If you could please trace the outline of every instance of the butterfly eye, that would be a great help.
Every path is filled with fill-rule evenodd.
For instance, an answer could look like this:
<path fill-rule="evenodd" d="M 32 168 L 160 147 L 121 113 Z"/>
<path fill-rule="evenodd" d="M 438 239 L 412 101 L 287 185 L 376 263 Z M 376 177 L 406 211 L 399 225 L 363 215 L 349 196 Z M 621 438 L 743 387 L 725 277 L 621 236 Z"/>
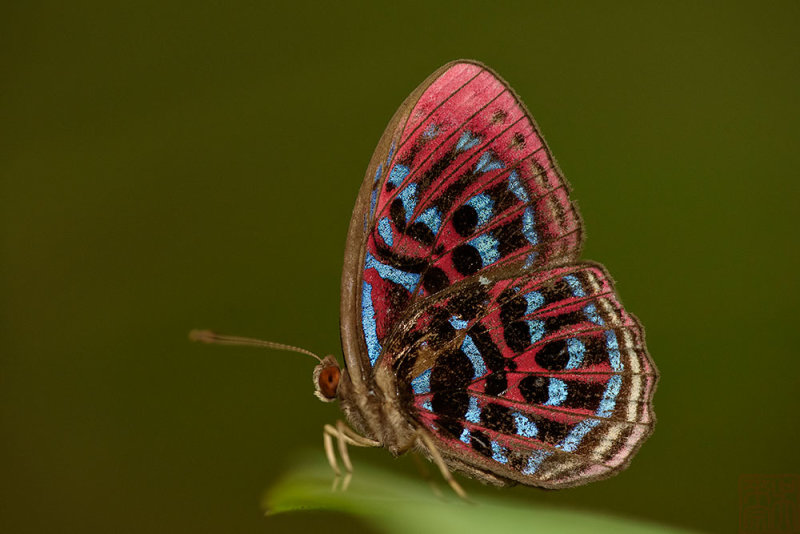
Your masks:
<path fill-rule="evenodd" d="M 339 367 L 331 366 L 323 369 L 319 375 L 318 382 L 319 390 L 326 399 L 334 399 L 336 396 L 340 375 Z"/>

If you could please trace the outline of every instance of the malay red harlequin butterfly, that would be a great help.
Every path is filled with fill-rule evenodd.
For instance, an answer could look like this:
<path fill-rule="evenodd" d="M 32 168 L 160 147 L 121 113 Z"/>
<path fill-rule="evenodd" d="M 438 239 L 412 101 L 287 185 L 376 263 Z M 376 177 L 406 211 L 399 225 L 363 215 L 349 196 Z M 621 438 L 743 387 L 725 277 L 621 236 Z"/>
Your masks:
<path fill-rule="evenodd" d="M 315 393 L 322 401 L 338 400 L 350 423 L 324 427 L 326 454 L 338 474 L 334 438 L 347 472 L 352 470 L 345 445 L 386 447 L 396 456 L 414 450 L 434 461 L 459 495 L 464 493 L 449 472 L 458 471 L 487 483 L 502 485 L 518 483 L 547 488 L 570 487 L 606 477 L 623 470 L 655 424 L 651 402 L 658 374 L 645 348 L 643 328 L 635 317 L 625 311 L 602 264 L 579 261 L 583 232 L 579 214 L 570 200 L 568 185 L 529 113 L 510 87 L 490 69 L 475 61 L 455 61 L 437 70 L 406 99 L 389 123 L 371 159 L 354 208 L 346 243 L 341 296 L 341 333 L 345 364 L 342 369 L 332 355 L 320 360 L 313 373 Z M 255 344 L 305 352 L 288 346 L 203 333 L 194 336 L 205 341 Z"/>

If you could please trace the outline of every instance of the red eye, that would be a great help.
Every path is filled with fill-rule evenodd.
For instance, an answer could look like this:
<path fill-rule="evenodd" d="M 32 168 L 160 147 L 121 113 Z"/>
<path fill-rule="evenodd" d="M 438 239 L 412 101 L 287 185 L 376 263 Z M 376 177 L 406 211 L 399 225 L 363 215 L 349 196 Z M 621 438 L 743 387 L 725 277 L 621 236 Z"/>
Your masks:
<path fill-rule="evenodd" d="M 319 389 L 323 396 L 329 399 L 335 399 L 340 376 L 340 370 L 336 367 L 332 366 L 324 369 L 320 372 L 318 380 Z"/>

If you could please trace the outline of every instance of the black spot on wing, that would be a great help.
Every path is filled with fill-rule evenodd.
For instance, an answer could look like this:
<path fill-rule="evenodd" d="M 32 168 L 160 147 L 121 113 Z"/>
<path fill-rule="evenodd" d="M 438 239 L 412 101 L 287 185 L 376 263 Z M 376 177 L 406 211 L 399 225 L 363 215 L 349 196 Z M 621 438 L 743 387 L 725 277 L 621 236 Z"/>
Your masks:
<path fill-rule="evenodd" d="M 522 248 L 531 244 L 524 236 L 522 229 L 522 223 L 521 216 L 512 221 L 497 228 L 493 231 L 494 236 L 498 242 L 498 252 L 501 258 L 505 258 Z"/>
<path fill-rule="evenodd" d="M 447 287 L 450 283 L 450 282 L 445 272 L 440 268 L 432 265 L 425 273 L 422 278 L 422 286 L 430 296 L 431 295 L 440 291 Z"/>
<path fill-rule="evenodd" d="M 487 395 L 496 396 L 502 395 L 508 388 L 507 375 L 505 371 L 493 371 L 486 379 L 484 390 Z"/>
<path fill-rule="evenodd" d="M 443 353 L 437 358 L 432 370 L 430 380 L 431 390 L 435 397 L 437 393 L 464 389 L 465 391 L 474 374 L 472 363 L 462 350 L 458 349 Z M 451 416 L 464 415 L 460 412 L 454 413 L 441 412 L 435 409 L 435 401 L 434 404 L 434 410 L 441 415 L 453 415 Z M 466 407 L 463 412 L 466 413 Z"/>
<path fill-rule="evenodd" d="M 463 205 L 455 210 L 452 220 L 454 228 L 459 235 L 463 237 L 468 237 L 473 233 L 477 225 L 478 221 L 477 211 L 471 205 Z"/>
<path fill-rule="evenodd" d="M 514 434 L 516 431 L 516 425 L 510 409 L 499 404 L 493 403 L 489 403 L 483 407 L 480 415 L 482 426 L 503 434 Z"/>
<path fill-rule="evenodd" d="M 526 467 L 527 463 L 528 456 L 519 451 L 510 451 L 512 452 L 508 455 L 510 464 L 513 469 L 520 472 Z"/>
<path fill-rule="evenodd" d="M 437 425 L 446 433 L 455 438 L 459 438 L 463 431 L 464 427 L 460 421 L 446 417 L 437 417 Z"/>
<path fill-rule="evenodd" d="M 425 224 L 421 222 L 413 222 L 406 230 L 406 235 L 427 246 L 431 246 L 434 242 L 436 237 L 432 230 Z"/>
<path fill-rule="evenodd" d="M 445 391 L 434 393 L 432 400 L 432 409 L 435 414 L 448 419 L 458 419 L 463 418 L 466 413 L 469 401 L 467 392 L 465 391 Z"/>
<path fill-rule="evenodd" d="M 484 432 L 477 430 L 471 432 L 471 440 L 470 444 L 475 451 L 484 456 L 490 457 L 492 456 L 492 452 L 489 438 Z"/>
<path fill-rule="evenodd" d="M 435 201 L 435 205 L 439 209 L 441 213 L 448 213 L 461 196 L 468 186 L 474 181 L 475 177 L 471 172 L 467 171 L 467 172 L 451 183 Z"/>
<path fill-rule="evenodd" d="M 531 404 L 544 404 L 549 398 L 548 380 L 544 377 L 540 376 L 530 375 L 522 379 L 519 385 L 519 389 L 521 394 L 526 401 Z"/>
<path fill-rule="evenodd" d="M 397 254 L 389 247 L 387 247 L 375 241 L 377 259 L 386 265 L 392 266 L 409 273 L 422 273 L 429 265 L 428 261 L 424 258 L 417 258 L 409 257 Z"/>
<path fill-rule="evenodd" d="M 566 424 L 541 416 L 533 416 L 532 418 L 535 422 L 539 431 L 539 436 L 541 440 L 549 444 L 555 445 L 562 441 L 567 436 L 573 425 Z"/>
<path fill-rule="evenodd" d="M 523 321 L 518 321 L 507 325 L 504 329 L 504 339 L 508 347 L 518 353 L 522 352 L 531 344 L 530 329 L 527 323 Z"/>
<path fill-rule="evenodd" d="M 527 302 L 523 296 L 517 294 L 512 290 L 507 290 L 500 294 L 499 299 L 502 303 L 500 313 L 500 317 L 503 324 L 506 325 L 521 319 L 524 315 L 527 309 Z"/>
<path fill-rule="evenodd" d="M 508 115 L 506 111 L 502 109 L 497 109 L 492 115 L 491 121 L 496 124 L 497 123 L 501 123 L 505 121 Z"/>
<path fill-rule="evenodd" d="M 507 370 L 512 370 L 516 369 L 516 362 L 511 359 L 505 358 L 492 339 L 490 334 L 484 325 L 477 323 L 469 329 L 469 334 L 490 372 L 486 379 L 484 390 L 488 395 L 499 396 L 508 389 L 507 374 Z"/>
<path fill-rule="evenodd" d="M 483 358 L 488 369 L 492 371 L 500 371 L 506 369 L 509 362 L 516 363 L 511 360 L 504 358 L 501 352 L 494 343 L 489 332 L 484 325 L 477 323 L 469 329 L 469 334 L 473 342 Z"/>
<path fill-rule="evenodd" d="M 457 155 L 456 151 L 449 151 L 431 165 L 431 166 L 428 170 L 424 172 L 418 181 L 418 194 L 423 195 L 430 187 L 434 183 L 444 177 L 446 171 L 452 164 Z"/>
<path fill-rule="evenodd" d="M 482 268 L 482 259 L 480 254 L 476 248 L 468 244 L 461 244 L 454 249 L 451 254 L 453 264 L 458 272 L 464 276 L 468 276 L 474 274 Z"/>
<path fill-rule="evenodd" d="M 470 320 L 475 318 L 484 311 L 488 300 L 488 294 L 483 286 L 479 283 L 467 284 L 457 293 L 453 295 L 448 303 L 448 308 L 456 315 L 466 320 Z"/>
<path fill-rule="evenodd" d="M 399 198 L 395 198 L 392 202 L 390 206 L 390 215 L 391 219 L 398 231 L 402 232 L 405 230 L 406 222 L 406 215 L 404 206 L 402 202 Z"/>
<path fill-rule="evenodd" d="M 562 339 L 558 339 L 549 342 L 542 346 L 540 350 L 536 353 L 535 358 L 536 364 L 547 370 L 556 371 L 564 370 L 569 360 L 569 354 L 566 340 Z"/>
<path fill-rule="evenodd" d="M 489 188 L 486 192 L 492 200 L 494 205 L 493 212 L 496 214 L 501 214 L 520 203 L 519 199 L 513 192 L 508 190 L 507 181 L 504 180 Z"/>
<path fill-rule="evenodd" d="M 606 362 L 608 359 L 606 342 L 604 334 L 599 336 L 588 336 L 581 338 L 585 348 L 583 362 L 583 366 L 589 366 Z"/>
<path fill-rule="evenodd" d="M 561 405 L 566 408 L 575 408 L 588 409 L 594 412 L 598 408 L 603 397 L 607 386 L 607 382 L 586 382 L 573 380 L 567 381 L 567 389 L 568 393 L 567 397 Z"/>
<path fill-rule="evenodd" d="M 432 349 L 439 350 L 449 343 L 455 338 L 456 332 L 449 320 L 449 313 L 444 309 L 437 309 L 431 313 L 430 325 L 427 332 L 427 337 Z M 451 360 L 444 359 L 441 356 L 437 361 L 443 365 Z M 457 358 L 451 353 L 446 353 L 447 358 Z M 444 370 L 439 371 L 444 373 Z"/>
<path fill-rule="evenodd" d="M 469 401 L 466 387 L 473 375 L 473 367 L 468 357 L 460 350 L 445 352 L 437 358 L 431 373 L 430 383 L 433 394 L 431 404 L 432 410 L 437 416 L 437 421 L 441 427 L 455 437 L 459 436 L 461 425 L 457 421 L 462 420 L 467 412 Z"/>
<path fill-rule="evenodd" d="M 564 313 L 543 318 L 546 332 L 555 332 L 567 326 L 573 326 L 587 321 L 585 314 L 582 310 L 578 310 L 570 312 Z"/>
<path fill-rule="evenodd" d="M 500 316 L 503 327 L 504 340 L 509 348 L 518 353 L 522 352 L 531 344 L 530 329 L 527 322 L 519 320 L 524 316 L 527 309 L 527 302 L 522 296 L 510 289 L 506 289 L 499 297 L 501 303 Z"/>
<path fill-rule="evenodd" d="M 565 280 L 560 278 L 545 285 L 539 290 L 544 299 L 546 305 L 550 305 L 565 299 L 571 298 L 573 294 L 571 289 Z"/>

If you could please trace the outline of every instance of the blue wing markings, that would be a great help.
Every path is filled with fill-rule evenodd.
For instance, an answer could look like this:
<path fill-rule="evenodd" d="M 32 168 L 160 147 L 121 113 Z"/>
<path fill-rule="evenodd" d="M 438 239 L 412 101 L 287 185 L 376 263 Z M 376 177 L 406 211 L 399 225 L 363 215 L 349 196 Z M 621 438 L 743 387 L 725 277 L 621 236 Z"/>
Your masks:
<path fill-rule="evenodd" d="M 455 329 L 460 330 L 464 329 L 468 326 L 468 322 L 459 318 L 455 316 L 452 316 L 449 320 L 450 323 Z"/>
<path fill-rule="evenodd" d="M 377 189 L 372 191 L 370 205 L 370 218 L 374 214 L 376 203 L 378 190 L 377 192 Z"/>
<path fill-rule="evenodd" d="M 503 162 L 496 158 L 494 154 L 491 150 L 488 150 L 482 154 L 474 169 L 475 172 L 480 173 L 485 173 L 490 171 L 504 168 Z"/>
<path fill-rule="evenodd" d="M 567 452 L 574 452 L 588 432 L 597 426 L 601 421 L 597 419 L 585 419 L 573 427 L 569 433 L 557 446 L 559 448 Z"/>
<path fill-rule="evenodd" d="M 565 367 L 565 370 L 571 370 L 579 368 L 583 362 L 585 354 L 585 345 L 579 338 L 570 338 L 566 340 L 569 355 L 569 359 Z"/>
<path fill-rule="evenodd" d="M 566 399 L 568 394 L 567 391 L 567 386 L 565 382 L 559 379 L 551 377 L 549 380 L 548 391 L 549 399 L 543 404 L 551 406 L 560 406 Z"/>
<path fill-rule="evenodd" d="M 530 344 L 533 344 L 537 342 L 544 336 L 545 332 L 545 323 L 541 320 L 536 319 L 525 321 L 528 323 L 530 334 Z"/>
<path fill-rule="evenodd" d="M 382 279 L 388 280 L 401 285 L 412 293 L 419 281 L 420 275 L 416 273 L 409 273 L 393 266 L 383 264 L 368 252 L 366 256 L 364 269 L 374 268 Z"/>
<path fill-rule="evenodd" d="M 538 245 L 538 235 L 535 229 L 535 217 L 533 207 L 528 207 L 523 211 L 522 222 L 522 231 L 527 240 L 533 245 Z"/>
<path fill-rule="evenodd" d="M 441 226 L 441 215 L 439 211 L 436 207 L 431 207 L 424 211 L 417 219 L 420 223 L 421 222 L 429 227 L 428 228 L 432 231 L 434 235 L 438 234 Z"/>
<path fill-rule="evenodd" d="M 432 139 L 437 136 L 440 132 L 438 126 L 434 123 L 430 123 L 421 135 L 426 139 Z"/>
<path fill-rule="evenodd" d="M 468 130 L 464 130 L 455 147 L 457 151 L 462 152 L 470 149 L 478 145 L 482 140 L 480 137 L 474 134 Z"/>
<path fill-rule="evenodd" d="M 389 176 L 388 181 L 396 187 L 400 186 L 405 178 L 409 173 L 409 169 L 406 165 L 397 164 L 392 167 Z"/>
<path fill-rule="evenodd" d="M 473 396 L 469 396 L 469 402 L 467 412 L 465 416 L 466 420 L 472 423 L 476 424 L 480 424 L 480 413 L 481 411 L 477 403 L 477 399 Z"/>
<path fill-rule="evenodd" d="M 389 150 L 386 162 L 386 167 L 388 168 L 390 164 L 395 148 L 395 142 L 393 141 Z"/>
<path fill-rule="evenodd" d="M 508 461 L 506 449 L 500 445 L 497 441 L 490 441 L 492 454 L 492 458 L 496 461 L 502 464 L 506 464 Z"/>
<path fill-rule="evenodd" d="M 412 388 L 415 394 L 419 395 L 422 394 L 431 393 L 430 384 L 431 370 L 432 369 L 428 368 L 421 374 L 415 378 L 411 382 Z"/>
<path fill-rule="evenodd" d="M 391 247 L 393 244 L 393 233 L 390 221 L 387 216 L 383 218 L 378 221 L 378 231 L 385 244 Z"/>
<path fill-rule="evenodd" d="M 602 319 L 597 311 L 596 307 L 592 302 L 584 307 L 584 312 L 587 318 L 592 322 L 598 325 L 603 325 L 604 323 L 603 319 Z"/>
<path fill-rule="evenodd" d="M 499 243 L 497 239 L 491 235 L 487 234 L 481 234 L 466 243 L 475 248 L 481 256 L 482 266 L 485 267 L 492 265 L 500 259 L 499 247 Z"/>
<path fill-rule="evenodd" d="M 582 297 L 587 296 L 578 278 L 574 275 L 568 275 L 563 278 L 567 283 L 572 291 L 575 297 Z"/>
<path fill-rule="evenodd" d="M 470 336 L 466 334 L 461 348 L 470 360 L 474 370 L 474 374 L 473 378 L 479 378 L 487 373 L 487 369 L 483 358 L 479 350 Z"/>
<path fill-rule="evenodd" d="M 538 436 L 538 428 L 535 423 L 523 414 L 517 411 L 513 411 L 512 415 L 514 419 L 518 435 L 525 437 L 532 438 Z"/>
<path fill-rule="evenodd" d="M 362 291 L 362 324 L 370 362 L 373 367 L 381 352 L 382 348 L 377 337 L 377 330 L 375 312 L 371 296 L 372 286 L 367 282 L 363 280 Z"/>
<path fill-rule="evenodd" d="M 416 207 L 417 203 L 417 183 L 411 183 L 404 188 L 398 195 L 403 205 L 405 212 L 405 218 L 407 224 L 409 222 Z"/>
<path fill-rule="evenodd" d="M 529 196 L 527 192 L 524 188 L 519 179 L 518 170 L 514 170 L 509 174 L 508 183 L 508 189 L 514 193 L 522 202 L 527 203 L 530 201 Z"/>
<path fill-rule="evenodd" d="M 537 450 L 532 452 L 530 456 L 528 457 L 526 465 L 522 468 L 522 473 L 526 475 L 531 475 L 535 474 L 544 460 L 553 454 L 552 451 Z"/>
<path fill-rule="evenodd" d="M 607 351 L 609 356 L 609 360 L 612 368 L 615 372 L 621 372 L 623 369 L 617 338 L 615 332 L 612 330 L 605 331 Z"/>
<path fill-rule="evenodd" d="M 494 203 L 490 196 L 484 193 L 477 194 L 465 202 L 465 204 L 474 208 L 477 214 L 478 218 L 477 226 L 480 227 L 487 223 L 492 217 Z"/>
<path fill-rule="evenodd" d="M 545 303 L 545 299 L 541 293 L 536 291 L 531 291 L 523 295 L 527 303 L 527 308 L 525 312 L 525 316 L 531 314 L 539 308 Z"/>
<path fill-rule="evenodd" d="M 597 416 L 606 418 L 611 416 L 614 410 L 616 404 L 616 400 L 621 388 L 622 379 L 621 375 L 613 375 L 609 380 L 603 397 L 596 413 Z"/>

